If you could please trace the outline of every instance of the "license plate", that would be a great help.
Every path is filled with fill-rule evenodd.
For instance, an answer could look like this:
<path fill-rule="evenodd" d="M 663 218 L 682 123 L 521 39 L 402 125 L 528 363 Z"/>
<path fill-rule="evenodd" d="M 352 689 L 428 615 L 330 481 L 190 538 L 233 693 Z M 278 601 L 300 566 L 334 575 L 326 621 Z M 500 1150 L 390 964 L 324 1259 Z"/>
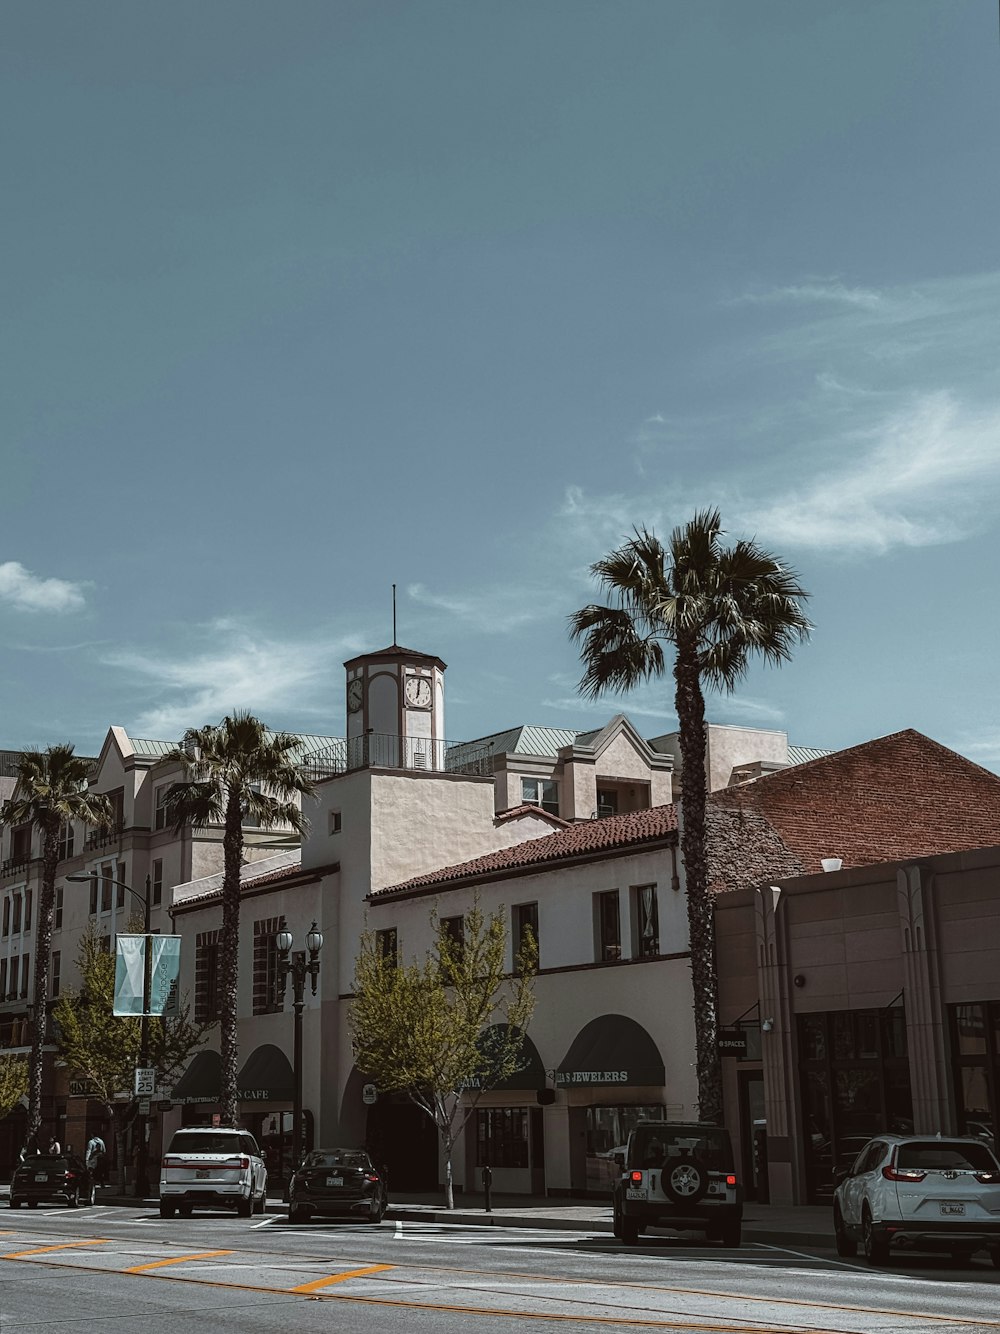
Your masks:
<path fill-rule="evenodd" d="M 36 1174 L 34 1178 L 35 1182 L 48 1182 L 48 1174 Z"/>
<path fill-rule="evenodd" d="M 343 1180 L 342 1176 L 328 1176 L 326 1180 L 326 1185 L 330 1187 L 343 1186 Z"/>
<path fill-rule="evenodd" d="M 210 1169 L 196 1169 L 196 1179 L 207 1179 L 210 1175 Z"/>
<path fill-rule="evenodd" d="M 626 1199 L 633 1200 L 647 1200 L 647 1193 L 646 1189 L 640 1189 L 630 1188 L 626 1190 Z"/>
<path fill-rule="evenodd" d="M 965 1204 L 958 1202 L 944 1202 L 940 1204 L 940 1212 L 942 1216 L 965 1216 Z"/>

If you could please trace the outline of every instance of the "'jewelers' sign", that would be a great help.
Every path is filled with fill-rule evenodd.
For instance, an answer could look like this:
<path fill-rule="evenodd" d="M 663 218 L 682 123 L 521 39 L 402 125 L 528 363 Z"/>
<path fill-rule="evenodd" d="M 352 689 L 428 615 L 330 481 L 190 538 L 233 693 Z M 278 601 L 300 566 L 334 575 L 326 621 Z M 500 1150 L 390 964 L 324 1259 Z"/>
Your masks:
<path fill-rule="evenodd" d="M 605 1085 L 628 1084 L 632 1082 L 628 1070 L 608 1071 L 572 1071 L 555 1071 L 554 1079 L 557 1086 L 584 1085 Z"/>

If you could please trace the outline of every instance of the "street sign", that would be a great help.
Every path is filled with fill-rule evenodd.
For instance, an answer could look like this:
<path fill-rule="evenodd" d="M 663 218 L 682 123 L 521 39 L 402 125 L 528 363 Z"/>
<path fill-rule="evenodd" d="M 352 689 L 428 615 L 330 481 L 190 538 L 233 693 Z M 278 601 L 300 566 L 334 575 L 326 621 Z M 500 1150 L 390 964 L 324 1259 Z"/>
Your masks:
<path fill-rule="evenodd" d="M 144 1116 L 149 1116 L 151 1104 L 149 1099 L 140 1099 L 138 1103 L 138 1114 Z"/>
<path fill-rule="evenodd" d="M 720 1055 L 733 1055 L 746 1056 L 748 1048 L 746 1031 L 738 1029 L 719 1029 L 717 1035 L 717 1049 Z"/>
<path fill-rule="evenodd" d="M 362 1093 L 362 1100 L 365 1105 L 374 1105 L 377 1101 L 377 1089 L 376 1085 L 370 1083 L 363 1086 Z"/>
<path fill-rule="evenodd" d="M 137 1097 L 144 1098 L 152 1097 L 156 1090 L 156 1068 L 136 1068 L 135 1073 L 135 1079 L 134 1092 Z"/>
<path fill-rule="evenodd" d="M 170 1100 L 163 1100 L 156 1103 L 157 1111 L 163 1112 L 172 1110 L 173 1104 Z"/>
<path fill-rule="evenodd" d="M 71 1079 L 69 1082 L 69 1097 L 89 1097 L 96 1094 L 96 1088 L 92 1080 L 86 1079 Z"/>

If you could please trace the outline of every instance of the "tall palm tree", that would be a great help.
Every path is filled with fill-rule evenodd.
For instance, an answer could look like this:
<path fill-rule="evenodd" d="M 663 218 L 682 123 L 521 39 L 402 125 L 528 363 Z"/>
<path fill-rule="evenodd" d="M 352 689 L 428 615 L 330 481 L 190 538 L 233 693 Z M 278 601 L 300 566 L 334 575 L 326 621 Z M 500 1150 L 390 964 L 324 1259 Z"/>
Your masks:
<path fill-rule="evenodd" d="M 112 809 L 106 797 L 87 790 L 93 761 L 75 755 L 73 744 L 52 745 L 43 752 L 26 751 L 19 757 L 14 794 L 0 807 L 0 822 L 11 826 L 28 824 L 41 835 L 41 884 L 35 934 L 34 1017 L 29 1073 L 27 1140 L 31 1141 L 40 1131 L 43 1072 L 43 1047 L 48 1035 L 48 995 L 55 886 L 59 857 L 60 830 L 74 820 L 90 826 L 111 825 Z"/>
<path fill-rule="evenodd" d="M 283 824 L 301 834 L 308 826 L 296 799 L 315 790 L 296 756 L 302 742 L 294 734 L 268 732 L 263 723 L 247 712 L 236 712 L 218 724 L 187 731 L 182 746 L 165 755 L 161 763 L 182 763 L 186 780 L 173 784 L 164 798 L 167 817 L 178 834 L 187 825 L 223 824 L 224 867 L 219 969 L 221 979 L 220 1010 L 222 1124 L 233 1126 L 237 1119 L 238 1028 L 237 1015 L 239 926 L 241 899 L 240 873 L 243 855 L 245 823 L 267 830 Z"/>
<path fill-rule="evenodd" d="M 745 674 L 754 655 L 776 666 L 790 659 L 793 644 L 806 639 L 811 628 L 802 608 L 807 595 L 794 572 L 750 540 L 723 547 L 720 513 L 709 508 L 673 531 L 666 549 L 650 531 L 636 528 L 633 538 L 590 567 L 612 606 L 588 605 L 570 617 L 571 636 L 582 641 L 582 694 L 593 699 L 606 689 L 624 692 L 665 672 L 664 643 L 674 647 L 673 674 L 682 766 L 681 849 L 685 867 L 695 1023 L 699 1113 L 703 1120 L 721 1122 L 723 1111 L 721 1069 L 717 1049 L 718 1010 L 713 906 L 708 885 L 705 758 L 707 741 L 703 686 L 729 692 Z"/>

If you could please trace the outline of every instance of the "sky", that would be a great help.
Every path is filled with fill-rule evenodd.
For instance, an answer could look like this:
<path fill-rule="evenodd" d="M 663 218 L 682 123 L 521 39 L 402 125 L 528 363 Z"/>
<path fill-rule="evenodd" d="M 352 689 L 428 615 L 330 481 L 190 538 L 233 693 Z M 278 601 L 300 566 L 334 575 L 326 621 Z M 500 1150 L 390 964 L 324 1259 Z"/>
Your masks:
<path fill-rule="evenodd" d="M 835 749 L 911 726 L 1000 772 L 1000 619 L 994 612 L 1000 543 L 1000 264 L 997 246 L 1000 73 L 997 6 L 984 0 L 156 0 L 5 0 L 0 58 L 0 117 L 4 123 L 0 391 L 0 750 L 69 741 L 94 754 L 111 724 L 161 740 L 247 707 L 275 728 L 343 735 L 345 658 L 392 642 L 391 584 L 398 585 L 398 640 L 447 662 L 447 739 L 464 740 L 521 723 L 590 729 L 623 710 L 648 737 L 675 727 L 670 677 L 626 696 L 584 701 L 566 617 L 596 596 L 589 565 L 643 526 L 663 537 L 703 507 L 719 506 L 729 540 L 752 536 L 791 565 L 809 591 L 813 636 L 781 670 L 755 667 L 732 695 L 709 697 L 712 722 L 783 729 L 794 744 Z"/>

